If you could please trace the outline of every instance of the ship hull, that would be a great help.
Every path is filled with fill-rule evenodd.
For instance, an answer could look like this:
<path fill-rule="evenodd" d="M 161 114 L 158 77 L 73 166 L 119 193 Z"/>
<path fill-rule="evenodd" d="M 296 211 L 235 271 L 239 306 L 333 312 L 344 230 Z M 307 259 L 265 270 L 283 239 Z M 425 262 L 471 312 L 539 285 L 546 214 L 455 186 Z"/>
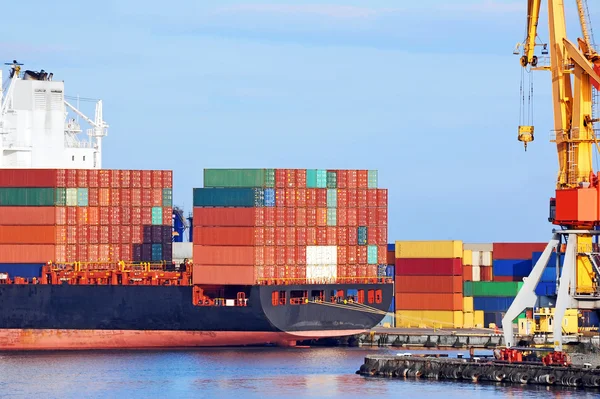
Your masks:
<path fill-rule="evenodd" d="M 175 286 L 169 287 L 152 286 L 20 285 L 0 285 L 0 350 L 61 350 L 171 348 L 235 346 L 257 344 L 293 345 L 297 340 L 353 335 L 369 329 L 381 321 L 392 300 L 392 284 L 334 284 L 336 285 L 259 286 L 251 287 L 247 306 L 195 306 L 192 302 L 192 287 Z M 368 304 L 369 310 L 363 305 L 317 303 L 273 305 L 272 291 L 286 291 L 288 299 L 291 292 L 321 290 L 327 293 L 345 289 L 382 290 L 381 303 Z"/>

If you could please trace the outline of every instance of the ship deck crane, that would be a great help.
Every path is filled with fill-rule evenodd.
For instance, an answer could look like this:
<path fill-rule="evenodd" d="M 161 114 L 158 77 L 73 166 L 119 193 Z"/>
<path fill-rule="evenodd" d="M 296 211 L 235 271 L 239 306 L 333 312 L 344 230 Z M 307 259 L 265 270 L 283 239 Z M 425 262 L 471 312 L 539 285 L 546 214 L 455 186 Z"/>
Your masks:
<path fill-rule="evenodd" d="M 515 345 L 512 322 L 525 308 L 535 307 L 537 299 L 535 289 L 554 251 L 557 255 L 557 295 L 553 333 L 555 351 L 562 351 L 562 321 L 567 308 L 600 309 L 600 254 L 596 253 L 592 238 L 600 233 L 595 227 L 600 225 L 600 192 L 599 175 L 593 170 L 592 157 L 594 149 L 598 149 L 598 142 L 594 127 L 600 120 L 593 118 L 592 87 L 600 87 L 600 58 L 594 49 L 585 0 L 576 0 L 582 34 L 576 45 L 567 38 L 565 12 L 563 0 L 546 0 L 549 28 L 549 44 L 542 44 L 544 50 L 549 50 L 549 65 L 544 66 L 538 65 L 538 58 L 534 54 L 537 36 L 537 27 L 542 0 L 528 0 L 527 27 L 527 37 L 523 44 L 516 45 L 524 50 L 520 61 L 522 68 L 551 71 L 552 97 L 555 136 L 551 141 L 556 143 L 559 168 L 557 179 L 555 197 L 550 199 L 550 214 L 549 221 L 560 227 L 553 230 L 552 237 L 503 319 L 504 338 L 507 347 Z M 518 140 L 526 145 L 533 140 L 533 126 L 523 125 L 519 127 Z M 562 258 L 562 273 L 560 266 Z"/>

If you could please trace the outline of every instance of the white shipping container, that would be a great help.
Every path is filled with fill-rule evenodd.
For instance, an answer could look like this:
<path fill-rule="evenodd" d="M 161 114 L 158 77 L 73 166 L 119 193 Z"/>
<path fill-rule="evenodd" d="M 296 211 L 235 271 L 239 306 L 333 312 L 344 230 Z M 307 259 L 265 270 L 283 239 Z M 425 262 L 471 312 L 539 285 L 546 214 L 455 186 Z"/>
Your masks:
<path fill-rule="evenodd" d="M 192 260 L 193 254 L 193 243 L 189 242 L 173 242 L 172 247 L 172 260 L 180 263 L 184 261 L 182 260 L 186 259 Z"/>
<path fill-rule="evenodd" d="M 492 266 L 492 251 L 483 251 L 481 254 L 481 262 L 480 266 Z"/>
<path fill-rule="evenodd" d="M 481 281 L 481 271 L 480 266 L 473 266 L 472 271 L 472 281 Z"/>
<path fill-rule="evenodd" d="M 481 251 L 475 250 L 473 250 L 472 253 L 472 266 L 480 266 L 481 264 Z"/>
<path fill-rule="evenodd" d="M 493 244 L 491 243 L 464 243 L 462 247 L 466 250 L 480 251 L 492 251 L 493 249 Z"/>
<path fill-rule="evenodd" d="M 337 246 L 306 246 L 306 265 L 337 265 Z"/>
<path fill-rule="evenodd" d="M 77 188 L 67 188 L 66 191 L 66 206 L 77 206 L 78 204 L 78 193 Z"/>
<path fill-rule="evenodd" d="M 309 283 L 325 283 L 334 282 L 337 277 L 337 264 L 306 264 L 306 277 Z"/>

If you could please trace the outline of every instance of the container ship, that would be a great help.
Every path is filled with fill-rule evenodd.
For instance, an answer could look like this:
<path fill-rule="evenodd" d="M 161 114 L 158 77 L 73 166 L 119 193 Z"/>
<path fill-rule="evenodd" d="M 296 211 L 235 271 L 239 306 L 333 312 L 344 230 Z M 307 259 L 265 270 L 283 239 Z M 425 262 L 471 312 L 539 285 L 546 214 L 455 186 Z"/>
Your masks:
<path fill-rule="evenodd" d="M 54 80 L 52 72 L 24 70 L 17 61 L 9 64 L 9 77 L 0 98 L 0 350 L 55 350 L 193 347 L 262 344 L 293 346 L 297 341 L 357 334 L 373 327 L 383 319 L 393 300 L 392 278 L 386 276 L 387 238 L 387 190 L 377 187 L 377 171 L 360 170 L 276 169 L 204 169 L 204 187 L 194 189 L 193 229 L 189 233 L 194 256 L 181 262 L 172 262 L 173 219 L 172 170 L 119 170 L 102 168 L 102 143 L 109 125 L 103 120 L 102 101 L 97 101 L 94 119 L 88 117 L 64 95 L 64 82 Z M 78 121 L 82 118 L 90 127 L 84 133 Z"/>

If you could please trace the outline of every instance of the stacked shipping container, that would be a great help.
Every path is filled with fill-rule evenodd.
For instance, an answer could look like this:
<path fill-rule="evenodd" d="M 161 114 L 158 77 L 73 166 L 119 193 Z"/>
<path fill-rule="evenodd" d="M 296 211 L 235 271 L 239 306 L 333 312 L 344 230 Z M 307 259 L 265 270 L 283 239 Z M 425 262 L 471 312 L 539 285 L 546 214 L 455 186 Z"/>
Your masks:
<path fill-rule="evenodd" d="M 66 263 L 77 262 L 88 263 L 129 261 L 162 261 L 171 259 L 172 211 L 172 171 L 155 170 L 18 169 L 0 169 L 0 265 L 0 270 L 27 277 L 39 276 L 39 269 L 45 262 Z"/>
<path fill-rule="evenodd" d="M 204 169 L 204 188 L 194 188 L 194 282 L 208 284 L 241 284 L 250 285 L 270 280 L 286 282 L 341 282 L 368 277 L 384 277 L 387 269 L 387 190 L 377 188 L 377 171 L 356 170 L 282 169 Z"/>

